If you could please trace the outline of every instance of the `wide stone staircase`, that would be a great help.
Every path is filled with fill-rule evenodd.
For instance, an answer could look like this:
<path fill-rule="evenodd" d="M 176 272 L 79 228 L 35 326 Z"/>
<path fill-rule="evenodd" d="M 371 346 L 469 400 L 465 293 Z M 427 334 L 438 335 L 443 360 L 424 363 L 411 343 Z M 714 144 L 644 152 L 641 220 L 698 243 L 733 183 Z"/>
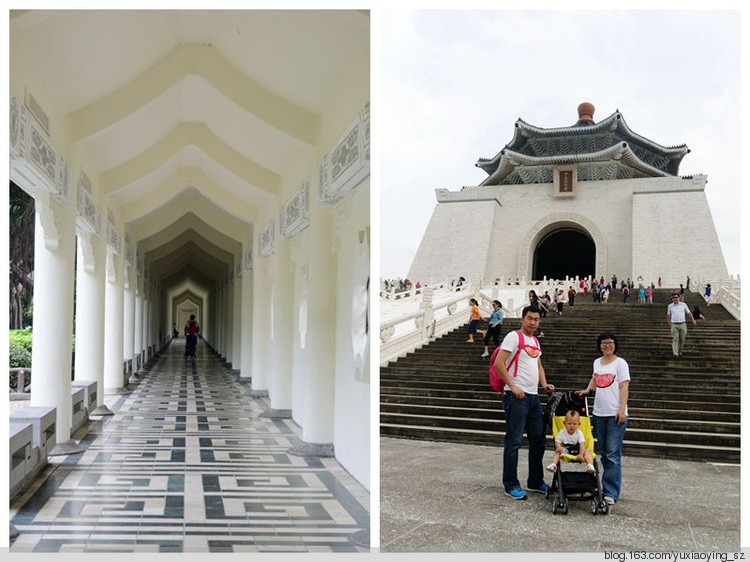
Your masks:
<path fill-rule="evenodd" d="M 593 360 L 597 357 L 596 338 L 602 331 L 613 331 L 618 337 L 618 353 L 630 366 L 629 422 L 625 437 L 624 454 L 687 460 L 740 463 L 740 324 L 720 304 L 707 307 L 698 293 L 686 292 L 685 300 L 691 309 L 697 304 L 707 319 L 694 327 L 690 323 L 683 358 L 673 359 L 666 313 L 670 290 L 655 290 L 654 304 L 637 304 L 637 296 L 625 305 L 618 290 L 607 303 L 593 303 L 590 296 L 577 299 L 574 308 L 566 304 L 562 315 L 551 313 L 540 322 L 542 359 L 548 381 L 559 391 L 583 389 L 590 379 Z M 490 445 L 502 445 L 504 433 L 504 415 L 501 399 L 489 386 L 487 359 L 481 359 L 482 343 L 466 344 L 465 325 L 380 370 L 380 409 L 381 435 L 413 439 L 452 441 Z M 520 328 L 520 319 L 509 319 L 504 322 L 503 333 Z"/>

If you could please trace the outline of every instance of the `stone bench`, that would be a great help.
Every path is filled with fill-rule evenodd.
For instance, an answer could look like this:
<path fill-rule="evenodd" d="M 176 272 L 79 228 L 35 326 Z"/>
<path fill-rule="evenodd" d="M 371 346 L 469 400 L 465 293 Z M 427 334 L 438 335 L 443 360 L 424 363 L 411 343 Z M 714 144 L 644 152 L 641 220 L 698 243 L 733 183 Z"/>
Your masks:
<path fill-rule="evenodd" d="M 32 447 L 31 456 L 32 464 L 27 468 L 34 475 L 47 465 L 47 458 L 56 445 L 56 407 L 28 407 L 10 413 L 10 423 L 32 424 Z"/>
<path fill-rule="evenodd" d="M 85 417 L 88 418 L 97 406 L 97 382 L 94 380 L 87 380 L 83 381 L 72 381 L 71 385 L 73 389 L 83 389 L 84 395 L 84 399 Z"/>
<path fill-rule="evenodd" d="M 80 387 L 77 388 L 73 386 L 71 388 L 72 411 L 71 424 L 71 434 L 75 433 L 88 419 L 85 404 L 85 393 L 84 388 Z"/>
<path fill-rule="evenodd" d="M 34 477 L 31 475 L 33 464 L 33 424 L 28 422 L 11 421 L 9 429 L 9 465 L 10 487 L 10 497 L 11 501 L 17 497 L 23 490 L 28 482 Z"/>

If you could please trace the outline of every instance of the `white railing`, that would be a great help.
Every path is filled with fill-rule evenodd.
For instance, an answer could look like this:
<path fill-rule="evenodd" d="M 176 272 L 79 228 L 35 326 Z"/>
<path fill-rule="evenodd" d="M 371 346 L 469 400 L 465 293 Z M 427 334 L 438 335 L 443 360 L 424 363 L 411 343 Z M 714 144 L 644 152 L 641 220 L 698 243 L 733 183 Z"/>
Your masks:
<path fill-rule="evenodd" d="M 380 327 L 381 349 L 381 365 L 386 365 L 390 362 L 430 342 L 466 322 L 468 318 L 468 306 L 459 308 L 459 303 L 468 299 L 473 293 L 470 287 L 464 286 L 436 305 L 433 304 L 434 288 L 425 288 L 419 310 L 393 318 L 382 323 Z"/>
<path fill-rule="evenodd" d="M 386 365 L 390 362 L 411 352 L 466 323 L 469 317 L 468 300 L 473 297 L 478 301 L 482 315 L 487 318 L 490 314 L 492 300 L 496 300 L 502 287 L 498 284 L 482 291 L 480 279 L 476 276 L 471 282 L 460 287 L 451 286 L 450 283 L 427 287 L 423 291 L 419 309 L 383 321 L 380 326 L 381 348 L 381 365 Z M 526 299 L 505 298 L 503 309 L 507 318 L 520 317 L 521 311 L 527 303 Z M 520 286 L 513 286 L 514 292 L 520 290 Z M 408 302 L 402 302 L 405 308 Z"/>
<path fill-rule="evenodd" d="M 720 304 L 738 321 L 741 317 L 741 280 L 739 274 L 722 279 L 715 280 L 700 278 L 694 279 L 691 276 L 691 286 L 694 291 L 699 292 L 705 302 L 705 288 L 706 284 L 710 283 L 712 288 L 711 295 L 711 304 Z"/>
<path fill-rule="evenodd" d="M 450 281 L 435 284 L 427 286 L 421 286 L 417 288 L 414 283 L 409 290 L 398 290 L 394 287 L 389 290 L 386 290 L 382 281 L 381 282 L 380 297 L 387 301 L 391 301 L 408 299 L 412 299 L 422 294 L 425 289 L 431 288 L 435 291 L 446 290 L 450 289 L 454 290 L 467 287 L 469 285 L 465 284 L 461 287 L 452 286 Z"/>

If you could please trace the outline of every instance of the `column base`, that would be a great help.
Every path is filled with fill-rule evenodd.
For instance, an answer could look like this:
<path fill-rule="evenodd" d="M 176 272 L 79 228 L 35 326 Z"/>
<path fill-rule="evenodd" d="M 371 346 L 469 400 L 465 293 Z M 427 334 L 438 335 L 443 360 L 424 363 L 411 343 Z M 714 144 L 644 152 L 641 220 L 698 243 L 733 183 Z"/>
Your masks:
<path fill-rule="evenodd" d="M 241 370 L 239 369 L 231 369 L 231 373 L 237 375 L 239 375 L 241 372 Z"/>
<path fill-rule="evenodd" d="M 252 381 L 252 377 L 241 377 L 241 375 L 238 379 L 238 382 L 241 384 L 250 384 Z"/>
<path fill-rule="evenodd" d="M 288 450 L 287 453 L 295 456 L 306 457 L 317 457 L 321 458 L 334 457 L 334 446 L 330 443 L 313 443 L 301 442 L 301 444 L 295 446 Z"/>
<path fill-rule="evenodd" d="M 96 407 L 88 416 L 111 416 L 115 413 L 109 409 L 106 405 L 102 405 Z"/>
<path fill-rule="evenodd" d="M 291 410 L 287 409 L 274 409 L 270 408 L 262 413 L 259 417 L 275 419 L 291 419 Z"/>
<path fill-rule="evenodd" d="M 128 383 L 131 384 L 137 384 L 141 382 L 142 378 L 137 373 L 133 373 L 128 379 Z"/>
<path fill-rule="evenodd" d="M 358 531 L 351 536 L 351 540 L 353 544 L 360 547 L 370 549 L 370 528 L 365 528 Z"/>
<path fill-rule="evenodd" d="M 9 524 L 9 539 L 13 539 L 19 536 L 19 531 L 11 524 Z"/>
<path fill-rule="evenodd" d="M 61 456 L 82 453 L 86 450 L 82 448 L 76 443 L 72 439 L 62 443 L 56 444 L 52 451 L 48 452 L 48 456 Z"/>
<path fill-rule="evenodd" d="M 269 394 L 268 395 L 268 390 L 252 390 L 251 388 L 250 395 L 253 398 L 268 398 Z"/>

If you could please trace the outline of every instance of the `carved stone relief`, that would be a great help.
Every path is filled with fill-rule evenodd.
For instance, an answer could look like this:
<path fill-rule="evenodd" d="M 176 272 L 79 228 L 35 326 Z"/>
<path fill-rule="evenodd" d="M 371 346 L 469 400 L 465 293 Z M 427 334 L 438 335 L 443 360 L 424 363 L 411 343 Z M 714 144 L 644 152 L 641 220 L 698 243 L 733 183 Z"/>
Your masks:
<path fill-rule="evenodd" d="M 259 243 L 258 254 L 262 257 L 270 257 L 275 251 L 275 222 L 273 219 L 268 226 L 261 232 Z"/>
<path fill-rule="evenodd" d="M 281 235 L 285 238 L 292 238 L 307 228 L 310 224 L 309 193 L 309 183 L 307 180 L 296 193 L 292 197 L 287 204 L 282 207 L 280 214 L 280 229 Z"/>
<path fill-rule="evenodd" d="M 68 196 L 70 181 L 70 169 L 60 153 L 56 150 L 49 140 L 45 132 L 34 119 L 29 117 L 26 107 L 20 105 L 14 96 L 11 100 L 10 115 L 10 150 L 12 177 L 21 186 L 34 192 L 45 192 L 64 204 Z"/>
<path fill-rule="evenodd" d="M 351 193 L 370 175 L 369 124 L 369 102 L 360 112 L 344 134 L 330 151 L 323 158 L 319 164 L 317 177 L 318 185 L 318 203 L 325 204 L 331 204 Z"/>

